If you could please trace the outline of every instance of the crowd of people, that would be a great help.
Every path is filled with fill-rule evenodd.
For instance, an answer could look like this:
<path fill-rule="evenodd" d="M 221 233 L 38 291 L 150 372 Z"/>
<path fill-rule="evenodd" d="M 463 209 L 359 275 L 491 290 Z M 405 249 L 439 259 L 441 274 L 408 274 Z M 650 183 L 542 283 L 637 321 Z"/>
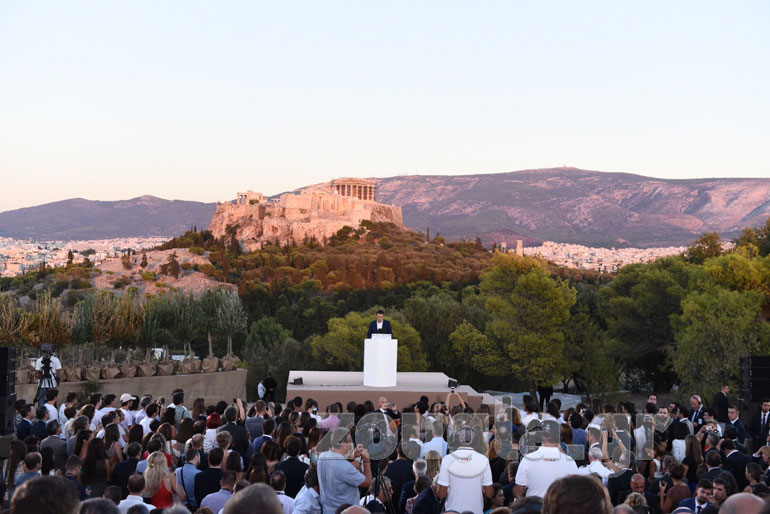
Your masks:
<path fill-rule="evenodd" d="M 538 402 L 526 395 L 521 405 L 482 405 L 474 411 L 455 391 L 433 401 L 424 396 L 401 410 L 383 397 L 374 402 L 323 405 L 323 415 L 314 399 L 296 397 L 283 404 L 261 400 L 248 405 L 239 400 L 209 404 L 199 397 L 188 406 L 183 390 L 172 391 L 171 398 L 93 393 L 85 399 L 72 392 L 61 398 L 57 388 L 47 388 L 40 406 L 17 401 L 16 436 L 2 465 L 2 507 L 11 513 L 112 514 L 220 514 L 361 514 L 367 512 L 398 514 L 474 513 L 479 514 L 574 513 L 770 513 L 770 444 L 770 397 L 745 427 L 725 388 L 716 395 L 709 409 L 696 394 L 686 404 L 661 404 L 653 393 L 639 413 L 633 403 L 605 405 L 598 401 L 564 409 L 558 399 L 548 401 L 542 413 Z"/>

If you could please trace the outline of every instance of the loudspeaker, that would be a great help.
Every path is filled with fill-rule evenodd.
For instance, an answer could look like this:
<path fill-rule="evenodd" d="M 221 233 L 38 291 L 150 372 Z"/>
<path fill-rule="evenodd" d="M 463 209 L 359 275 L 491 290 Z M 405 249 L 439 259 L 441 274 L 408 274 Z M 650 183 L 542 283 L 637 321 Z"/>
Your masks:
<path fill-rule="evenodd" d="M 13 423 L 15 412 L 16 392 L 15 394 L 16 371 L 16 349 L 7 347 L 0 347 L 0 435 L 9 435 L 13 433 Z"/>
<path fill-rule="evenodd" d="M 15 392 L 16 372 L 17 367 L 16 358 L 16 348 L 0 347 L 0 397 L 9 396 Z"/>
<path fill-rule="evenodd" d="M 760 402 L 763 397 L 770 397 L 770 356 L 754 356 L 741 358 L 741 396 L 744 401 L 752 403 Z"/>

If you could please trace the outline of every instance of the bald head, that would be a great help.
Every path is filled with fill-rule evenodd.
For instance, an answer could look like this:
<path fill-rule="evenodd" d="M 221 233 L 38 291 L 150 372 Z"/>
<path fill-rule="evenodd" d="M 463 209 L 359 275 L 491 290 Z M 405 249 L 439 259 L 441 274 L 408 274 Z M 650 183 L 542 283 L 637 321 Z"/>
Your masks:
<path fill-rule="evenodd" d="M 644 493 L 645 487 L 645 479 L 643 475 L 639 474 L 634 474 L 631 478 L 630 485 L 632 492 Z"/>
<path fill-rule="evenodd" d="M 343 510 L 341 514 L 370 514 L 370 513 L 367 509 L 360 506 L 351 506 L 344 510 Z"/>
<path fill-rule="evenodd" d="M 727 498 L 719 510 L 719 514 L 759 514 L 762 510 L 764 506 L 764 501 L 759 497 L 749 493 L 738 493 Z"/>

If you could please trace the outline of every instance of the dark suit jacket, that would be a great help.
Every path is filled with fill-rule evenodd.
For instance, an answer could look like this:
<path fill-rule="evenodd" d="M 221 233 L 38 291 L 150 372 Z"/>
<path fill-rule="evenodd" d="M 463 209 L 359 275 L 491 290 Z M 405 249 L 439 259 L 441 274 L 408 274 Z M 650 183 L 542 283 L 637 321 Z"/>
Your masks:
<path fill-rule="evenodd" d="M 261 450 L 262 445 L 268 440 L 272 440 L 272 436 L 264 435 L 262 435 L 254 440 L 252 444 L 252 447 L 253 453 L 259 453 Z"/>
<path fill-rule="evenodd" d="M 405 483 L 414 480 L 414 475 L 412 469 L 412 461 L 407 459 L 398 459 L 389 463 L 388 464 L 384 476 L 388 477 L 391 481 L 394 499 L 400 500 L 402 489 Z"/>
<path fill-rule="evenodd" d="M 696 430 L 699 426 L 703 424 L 703 417 L 706 410 L 702 407 L 697 411 L 691 412 L 688 419 L 695 425 L 697 425 Z"/>
<path fill-rule="evenodd" d="M 727 421 L 725 425 L 725 429 L 731 425 L 735 427 L 738 432 L 738 436 L 737 440 L 742 444 L 745 443 L 745 439 L 747 434 L 746 426 L 739 417 L 733 422 Z"/>
<path fill-rule="evenodd" d="M 713 479 L 717 477 L 720 473 L 724 472 L 724 470 L 720 468 L 714 468 L 712 469 L 707 471 L 700 475 L 698 478 L 699 482 L 701 480 L 707 479 L 713 481 Z"/>
<path fill-rule="evenodd" d="M 765 444 L 768 434 L 768 430 L 770 427 L 770 413 L 768 416 L 768 424 L 762 427 L 762 414 L 761 412 L 754 415 L 751 420 L 749 428 L 749 432 L 752 438 L 752 446 L 755 451 Z"/>
<path fill-rule="evenodd" d="M 113 475 L 114 484 L 120 487 L 123 493 L 123 500 L 128 496 L 127 482 L 130 475 L 135 472 L 138 463 L 138 459 L 128 459 L 116 465 Z"/>
<path fill-rule="evenodd" d="M 18 439 L 23 441 L 26 437 L 30 435 L 30 432 L 32 424 L 30 421 L 24 418 L 18 423 L 16 434 Z"/>
<path fill-rule="evenodd" d="M 415 480 L 410 481 L 405 483 L 402 486 L 401 492 L 398 505 L 398 513 L 404 513 L 407 500 L 415 496 L 414 488 Z"/>
<path fill-rule="evenodd" d="M 290 457 L 285 460 L 277 463 L 275 469 L 283 472 L 286 476 L 285 494 L 291 498 L 295 498 L 297 494 L 302 488 L 305 483 L 304 476 L 309 466 L 305 463 L 301 461 L 296 457 Z"/>
<path fill-rule="evenodd" d="M 391 324 L 389 320 L 383 320 L 383 327 L 379 332 L 377 329 L 377 324 L 376 320 L 370 323 L 367 335 L 367 339 L 371 338 L 373 334 L 377 333 L 388 334 L 392 334 L 392 329 Z"/>
<path fill-rule="evenodd" d="M 39 420 L 31 425 L 29 435 L 33 435 L 37 437 L 41 441 L 47 437 L 48 435 L 47 431 L 46 422 Z"/>
<path fill-rule="evenodd" d="M 613 505 L 618 505 L 620 493 L 624 491 L 630 489 L 631 478 L 634 474 L 633 470 L 627 468 L 622 474 L 608 479 L 608 485 L 607 485 Z"/>
<path fill-rule="evenodd" d="M 208 494 L 215 493 L 221 489 L 220 483 L 223 472 L 220 468 L 210 468 L 195 475 L 194 491 L 198 506 Z"/>
<path fill-rule="evenodd" d="M 722 422 L 728 422 L 728 415 L 729 401 L 726 395 L 720 391 L 714 396 L 713 403 L 713 408 L 715 409 L 717 421 Z"/>
<path fill-rule="evenodd" d="M 249 438 L 249 434 L 245 427 L 234 422 L 230 422 L 218 428 L 216 432 L 226 431 L 230 433 L 233 439 L 232 448 L 239 453 L 244 460 L 244 462 L 248 462 L 247 460 L 250 443 Z"/>
<path fill-rule="evenodd" d="M 681 501 L 678 507 L 686 507 L 690 509 L 694 512 L 695 512 L 696 503 L 696 499 L 693 497 L 689 498 L 687 498 Z M 704 508 L 714 504 L 712 504 L 709 500 L 704 507 Z"/>
<path fill-rule="evenodd" d="M 412 514 L 440 514 L 441 510 L 441 501 L 436 496 L 431 487 L 429 487 L 421 492 L 413 506 Z"/>
<path fill-rule="evenodd" d="M 737 481 L 739 488 L 739 492 L 743 490 L 748 485 L 748 481 L 745 476 L 745 469 L 747 464 L 753 462 L 753 459 L 748 455 L 736 450 L 727 456 L 723 465 L 723 468 L 727 471 L 731 472 Z"/>

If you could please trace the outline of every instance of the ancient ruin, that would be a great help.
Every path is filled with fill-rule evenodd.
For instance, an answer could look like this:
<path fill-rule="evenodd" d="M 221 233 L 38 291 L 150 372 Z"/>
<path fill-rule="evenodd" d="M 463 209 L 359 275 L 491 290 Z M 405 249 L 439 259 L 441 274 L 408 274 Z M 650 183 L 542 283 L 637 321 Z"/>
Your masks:
<path fill-rule="evenodd" d="M 402 214 L 400 206 L 381 204 L 375 200 L 376 181 L 359 178 L 340 178 L 332 181 L 305 187 L 292 193 L 282 194 L 278 200 L 271 200 L 263 194 L 254 191 L 238 192 L 235 202 L 219 203 L 209 228 L 215 237 L 225 236 L 229 227 L 236 227 L 235 235 L 242 248 L 247 251 L 259 250 L 267 243 L 284 245 L 293 243 L 300 244 L 307 240 L 312 239 L 323 242 L 345 226 L 358 227 L 363 219 L 378 222 L 391 222 L 404 229 Z"/>

